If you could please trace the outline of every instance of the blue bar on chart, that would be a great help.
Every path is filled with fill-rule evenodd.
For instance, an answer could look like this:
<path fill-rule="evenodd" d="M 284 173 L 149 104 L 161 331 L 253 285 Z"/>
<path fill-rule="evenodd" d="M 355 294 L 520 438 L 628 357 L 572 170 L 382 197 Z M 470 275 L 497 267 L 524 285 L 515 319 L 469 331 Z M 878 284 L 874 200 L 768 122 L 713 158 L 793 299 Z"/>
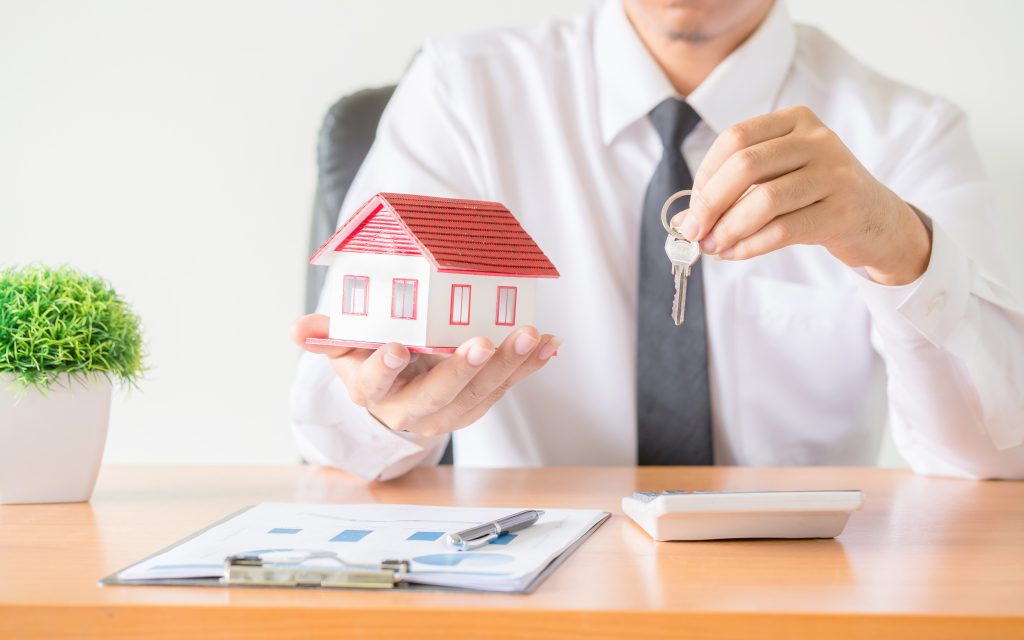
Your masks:
<path fill-rule="evenodd" d="M 361 540 L 371 533 L 371 530 L 344 530 L 329 540 L 333 542 L 357 542 Z"/>
<path fill-rule="evenodd" d="M 489 542 L 489 544 L 496 545 L 506 545 L 510 543 L 517 535 L 517 534 L 505 532 Z"/>
<path fill-rule="evenodd" d="M 435 541 L 444 535 L 444 532 L 430 531 L 420 531 L 414 533 L 407 538 L 408 541 Z"/>
<path fill-rule="evenodd" d="M 303 529 L 299 528 L 290 528 L 276 527 L 271 529 L 266 533 L 273 534 L 295 534 L 299 533 Z"/>

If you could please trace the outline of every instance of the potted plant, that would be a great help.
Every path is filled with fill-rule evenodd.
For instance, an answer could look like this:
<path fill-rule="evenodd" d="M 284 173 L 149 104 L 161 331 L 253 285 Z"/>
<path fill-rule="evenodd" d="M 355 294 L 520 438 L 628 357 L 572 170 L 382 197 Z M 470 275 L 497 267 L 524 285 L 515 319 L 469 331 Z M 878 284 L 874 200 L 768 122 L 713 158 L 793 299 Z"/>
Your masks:
<path fill-rule="evenodd" d="M 107 281 L 64 267 L 29 266 L 0 269 L 0 503 L 76 502 L 90 499 L 100 466 L 108 427 L 112 383 L 133 385 L 144 370 L 139 319 Z"/>

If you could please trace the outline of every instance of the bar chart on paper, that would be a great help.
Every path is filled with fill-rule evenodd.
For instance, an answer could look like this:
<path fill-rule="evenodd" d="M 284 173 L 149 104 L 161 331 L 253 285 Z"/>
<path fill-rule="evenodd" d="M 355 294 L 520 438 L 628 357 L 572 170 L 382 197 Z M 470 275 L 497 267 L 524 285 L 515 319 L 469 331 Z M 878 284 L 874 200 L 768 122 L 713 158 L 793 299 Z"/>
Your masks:
<path fill-rule="evenodd" d="M 482 548 L 467 552 L 452 551 L 445 543 L 445 534 L 499 518 L 522 509 L 471 508 L 373 504 L 315 504 L 262 503 L 216 524 L 173 547 L 117 573 L 118 582 L 221 578 L 224 571 L 224 559 L 229 555 L 250 554 L 312 557 L 321 564 L 328 555 L 350 564 L 373 564 L 392 559 L 409 560 L 411 569 L 405 581 L 412 583 L 506 591 L 521 590 L 559 555 L 603 521 L 608 514 L 592 510 L 547 510 L 536 524 L 519 532 L 500 535 Z"/>

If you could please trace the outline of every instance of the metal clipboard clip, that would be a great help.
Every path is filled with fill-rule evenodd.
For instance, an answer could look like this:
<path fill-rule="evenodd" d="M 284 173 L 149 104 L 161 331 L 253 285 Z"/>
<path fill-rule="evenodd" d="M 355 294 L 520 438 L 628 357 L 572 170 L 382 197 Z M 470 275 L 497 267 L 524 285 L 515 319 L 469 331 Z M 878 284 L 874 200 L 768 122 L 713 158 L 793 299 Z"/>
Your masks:
<path fill-rule="evenodd" d="M 348 564 L 333 552 L 293 550 L 238 554 L 226 557 L 223 582 L 229 586 L 276 586 L 342 588 L 392 588 L 403 581 L 409 570 L 409 562 L 405 560 L 386 560 L 378 564 Z M 338 566 L 305 565 L 309 560 L 326 560 L 336 562 Z"/>

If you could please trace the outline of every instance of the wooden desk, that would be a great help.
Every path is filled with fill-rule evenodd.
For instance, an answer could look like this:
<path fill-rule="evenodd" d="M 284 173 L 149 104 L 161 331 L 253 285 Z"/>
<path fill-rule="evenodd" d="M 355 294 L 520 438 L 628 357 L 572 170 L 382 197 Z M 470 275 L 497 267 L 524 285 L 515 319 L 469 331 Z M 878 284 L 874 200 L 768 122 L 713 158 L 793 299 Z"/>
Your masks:
<path fill-rule="evenodd" d="M 660 637 L 727 638 L 1024 638 L 1024 483 L 976 482 L 916 477 L 906 472 L 874 469 L 626 468 L 485 470 L 443 468 L 418 470 L 397 481 L 367 485 L 343 473 L 306 467 L 109 467 L 104 468 L 92 504 L 0 506 L 0 637 L 215 638 L 315 637 L 546 638 Z M 98 587 L 95 581 L 246 505 L 267 500 L 315 502 L 385 502 L 493 506 L 580 507 L 606 509 L 615 515 L 532 595 L 148 587 Z M 838 540 L 689 543 L 655 543 L 619 512 L 619 498 L 636 490 L 666 489 L 863 489 L 867 502 Z"/>

